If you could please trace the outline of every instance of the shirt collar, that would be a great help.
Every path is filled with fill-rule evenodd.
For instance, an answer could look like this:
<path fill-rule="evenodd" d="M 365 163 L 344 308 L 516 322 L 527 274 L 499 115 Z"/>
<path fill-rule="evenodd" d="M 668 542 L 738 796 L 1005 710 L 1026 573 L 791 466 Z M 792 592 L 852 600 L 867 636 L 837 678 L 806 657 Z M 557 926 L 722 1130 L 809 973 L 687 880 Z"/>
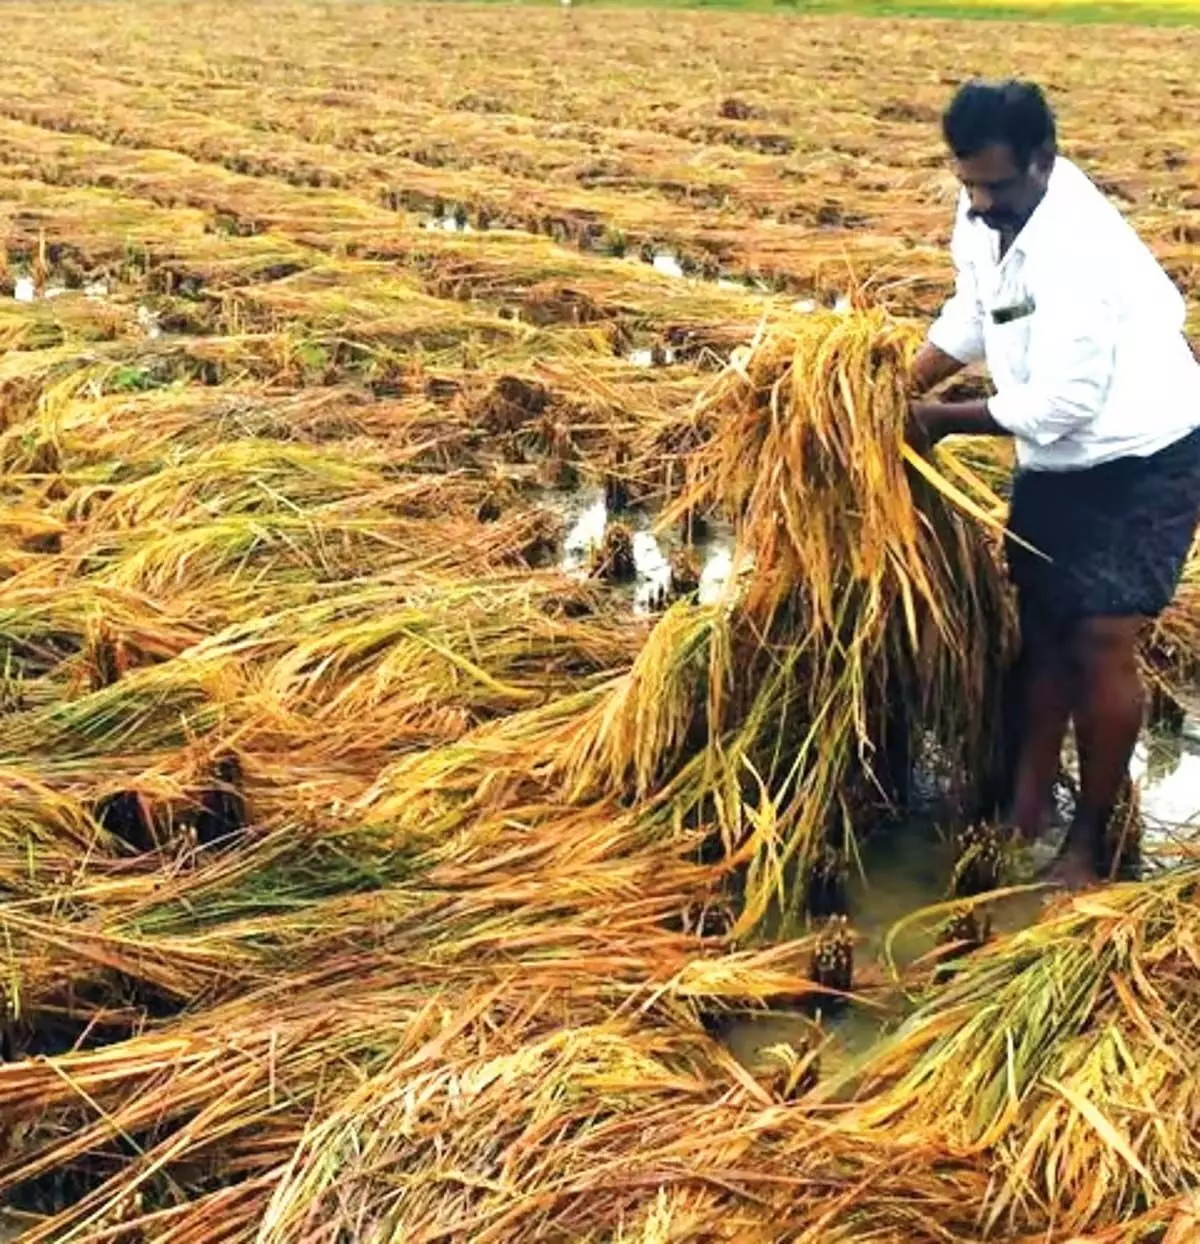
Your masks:
<path fill-rule="evenodd" d="M 1056 156 L 1044 196 L 1014 241 L 1005 258 L 1017 251 L 1025 257 L 1045 243 L 1048 232 L 1053 228 L 1054 219 L 1062 210 L 1065 201 L 1070 198 L 1071 190 L 1070 181 L 1072 168 L 1063 156 Z M 998 256 L 999 236 L 981 221 L 975 220 L 973 224 L 991 240 L 993 255 Z M 965 215 L 969 208 L 969 197 L 964 189 L 960 195 L 960 211 Z"/>
<path fill-rule="evenodd" d="M 1057 156 L 1054 165 L 1050 173 L 1045 194 L 1013 242 L 1009 252 L 1019 251 L 1027 258 L 1045 243 L 1048 232 L 1052 230 L 1055 216 L 1060 212 L 1065 193 L 1063 159 Z"/>

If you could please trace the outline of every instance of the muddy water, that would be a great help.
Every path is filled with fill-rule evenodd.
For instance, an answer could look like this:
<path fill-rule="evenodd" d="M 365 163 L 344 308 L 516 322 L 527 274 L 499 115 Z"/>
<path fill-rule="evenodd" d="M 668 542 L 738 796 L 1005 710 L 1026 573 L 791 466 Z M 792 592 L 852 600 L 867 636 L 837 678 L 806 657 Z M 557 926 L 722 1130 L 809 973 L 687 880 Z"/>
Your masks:
<path fill-rule="evenodd" d="M 929 818 L 918 818 L 869 840 L 863 846 L 863 874 L 853 880 L 850 897 L 851 920 L 862 941 L 856 950 L 856 965 L 872 965 L 877 976 L 883 973 L 885 944 L 899 965 L 933 949 L 936 918 L 916 918 L 888 939 L 897 925 L 925 908 L 946 901 L 953 860 L 948 835 Z M 1186 719 L 1182 733 L 1175 735 L 1146 731 L 1131 763 L 1131 774 L 1138 788 L 1143 826 L 1143 870 L 1147 875 L 1200 852 L 1200 713 Z M 865 1050 L 904 1015 L 903 999 L 897 997 L 889 1010 L 855 1006 L 822 1022 L 828 1043 L 821 1057 L 826 1072 Z M 746 1067 L 761 1066 L 765 1049 L 781 1042 L 802 1045 L 812 1030 L 810 1018 L 797 1014 L 772 1013 L 738 1019 L 724 1034 L 728 1047 Z M 998 932 L 1012 932 L 1034 922 L 1044 902 L 1045 891 L 1033 890 L 998 901 L 991 911 Z M 1060 824 L 1032 854 L 1032 863 L 1051 857 L 1064 829 Z"/>

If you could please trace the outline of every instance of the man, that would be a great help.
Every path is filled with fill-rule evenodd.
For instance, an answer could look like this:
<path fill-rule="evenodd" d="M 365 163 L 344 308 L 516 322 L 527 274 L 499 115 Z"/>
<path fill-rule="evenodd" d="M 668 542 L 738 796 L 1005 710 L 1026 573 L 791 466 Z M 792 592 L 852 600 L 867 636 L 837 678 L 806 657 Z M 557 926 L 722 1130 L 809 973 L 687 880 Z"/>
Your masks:
<path fill-rule="evenodd" d="M 1200 507 L 1200 371 L 1184 335 L 1185 301 L 1131 227 L 1077 167 L 1056 153 L 1055 120 L 1040 89 L 1031 83 L 972 83 L 960 88 L 943 117 L 943 130 L 962 189 L 952 245 L 957 285 L 915 362 L 909 434 L 914 444 L 928 445 L 949 434 L 1014 437 L 1018 467 L 1013 486 L 1007 559 L 1018 597 L 1022 638 L 1019 737 L 1010 816 L 1014 829 L 1027 841 L 1042 831 L 1068 722 L 1073 720 L 1080 764 L 1080 797 L 1053 879 L 1072 887 L 1095 881 L 1107 829 L 1143 718 L 1143 690 L 1136 661 L 1141 627 L 1170 603 L 1191 544 Z M 997 393 L 987 401 L 943 402 L 919 399 L 966 364 L 985 359 Z"/>

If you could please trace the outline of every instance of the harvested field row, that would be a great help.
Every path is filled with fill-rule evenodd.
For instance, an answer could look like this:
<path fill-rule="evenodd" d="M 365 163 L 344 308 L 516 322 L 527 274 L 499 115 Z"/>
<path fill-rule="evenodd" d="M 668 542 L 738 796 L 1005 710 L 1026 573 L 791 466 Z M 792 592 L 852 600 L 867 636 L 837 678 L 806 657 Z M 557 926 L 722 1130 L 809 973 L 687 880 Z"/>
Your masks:
<path fill-rule="evenodd" d="M 302 41 L 313 62 L 283 57 L 262 32 L 250 32 L 248 49 L 203 69 L 150 43 L 148 26 L 124 34 L 145 41 L 146 67 L 134 80 L 103 64 L 103 32 L 83 57 L 49 64 L 73 90 L 43 96 L 31 76 L 48 72 L 43 54 L 26 83 L 18 67 L 3 110 L 14 116 L 135 146 L 183 151 L 200 159 L 308 184 L 315 178 L 376 204 L 381 199 L 426 211 L 440 203 L 464 206 L 473 217 L 603 244 L 658 242 L 747 271 L 792 272 L 796 255 L 774 258 L 775 238 L 743 239 L 740 254 L 726 253 L 721 237 L 730 219 L 808 227 L 825 247 L 855 247 L 862 229 L 915 243 L 943 233 L 949 184 L 933 126 L 946 82 L 971 71 L 951 23 L 890 34 L 883 64 L 845 39 L 853 23 L 814 21 L 789 38 L 787 22 L 757 21 L 727 50 L 737 17 L 673 18 L 670 27 L 640 29 L 637 54 L 611 79 L 563 75 L 558 65 L 599 57 L 626 17 L 595 12 L 575 22 L 532 10 L 510 24 L 491 10 L 466 10 L 452 43 L 423 10 L 370 9 L 371 35 L 347 40 L 346 31 Z M 1199 183 L 1186 132 L 1191 33 L 1131 30 L 1122 35 L 1120 69 L 1154 66 L 1162 93 L 1122 103 L 1095 83 L 1119 65 L 1102 40 L 1056 65 L 1054 85 L 1071 135 L 1070 152 L 1089 164 L 1104 146 L 1104 181 L 1152 238 L 1167 247 L 1192 235 Z M 766 119 L 778 135 L 764 155 L 739 149 Z M 1014 64 L 1036 46 L 1037 27 L 1015 31 Z M 659 179 L 623 167 L 625 148 L 638 154 Z M 532 47 L 542 72 L 513 74 L 504 65 L 526 63 Z M 507 167 L 514 153 L 529 150 L 525 166 Z M 819 75 L 819 94 L 806 88 Z"/>

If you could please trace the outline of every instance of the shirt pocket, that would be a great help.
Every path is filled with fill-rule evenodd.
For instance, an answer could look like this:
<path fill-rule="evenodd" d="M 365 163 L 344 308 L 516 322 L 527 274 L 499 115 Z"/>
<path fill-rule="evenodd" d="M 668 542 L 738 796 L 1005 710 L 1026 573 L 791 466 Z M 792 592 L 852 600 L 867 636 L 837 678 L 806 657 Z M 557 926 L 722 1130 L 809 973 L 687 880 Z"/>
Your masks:
<path fill-rule="evenodd" d="M 992 303 L 984 308 L 984 336 L 990 370 L 997 384 L 1004 382 L 1026 384 L 1030 378 L 1030 350 L 1037 314 L 1036 308 L 1012 318 L 1004 318 L 998 323 L 992 312 L 1010 308 L 1022 302 L 1022 297 Z"/>

